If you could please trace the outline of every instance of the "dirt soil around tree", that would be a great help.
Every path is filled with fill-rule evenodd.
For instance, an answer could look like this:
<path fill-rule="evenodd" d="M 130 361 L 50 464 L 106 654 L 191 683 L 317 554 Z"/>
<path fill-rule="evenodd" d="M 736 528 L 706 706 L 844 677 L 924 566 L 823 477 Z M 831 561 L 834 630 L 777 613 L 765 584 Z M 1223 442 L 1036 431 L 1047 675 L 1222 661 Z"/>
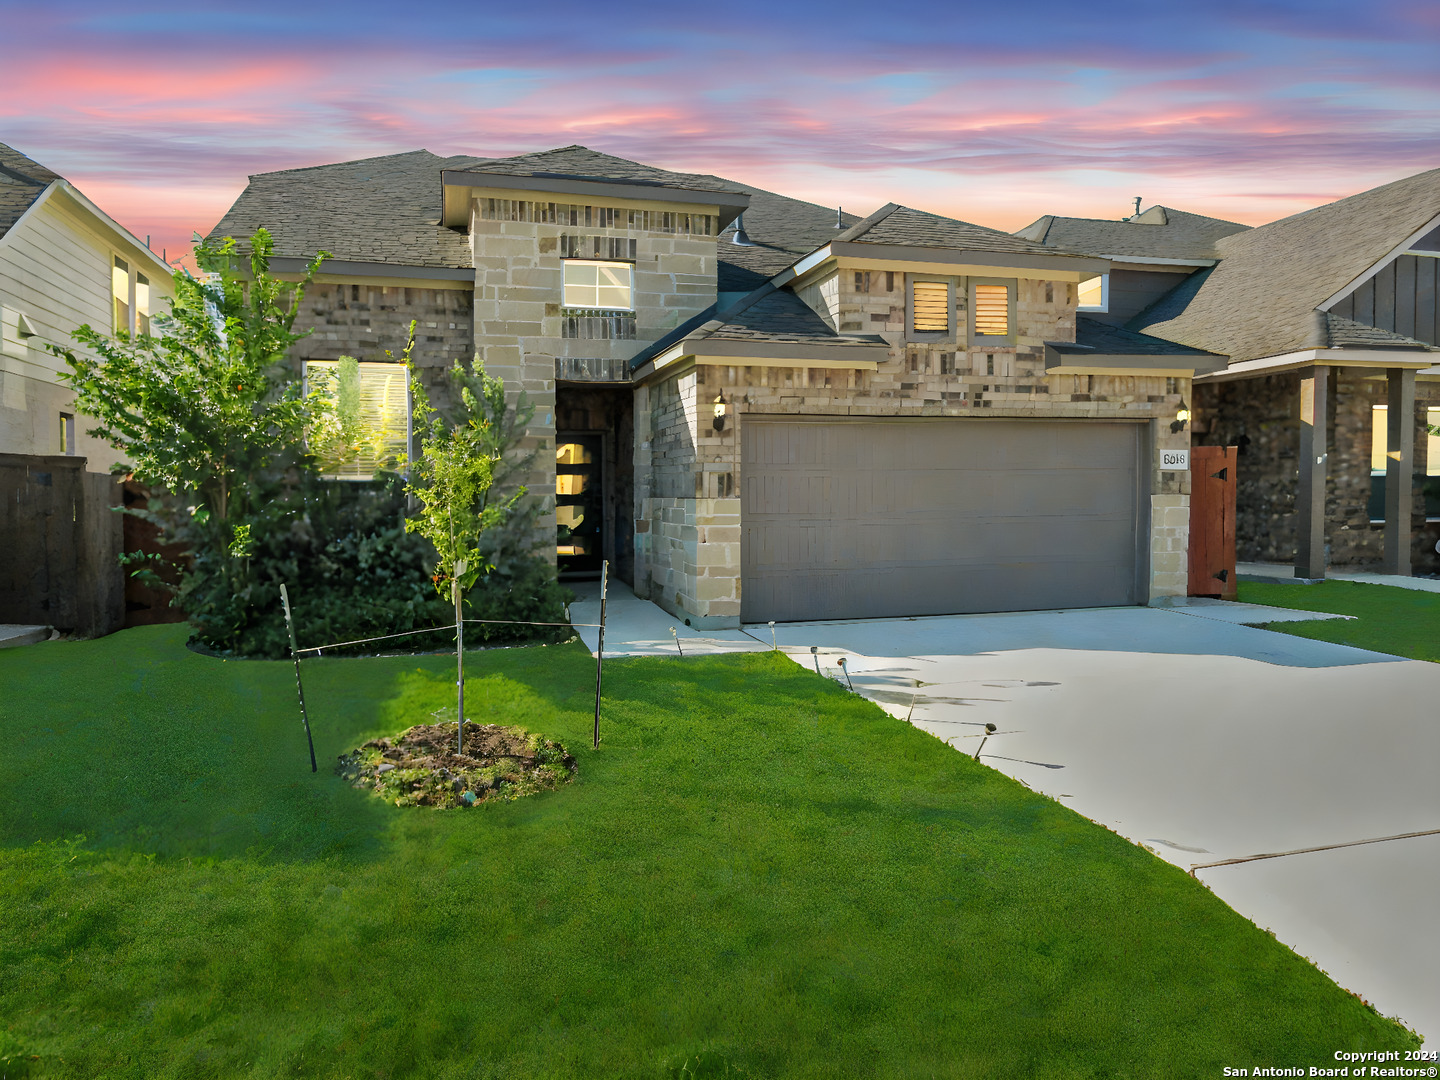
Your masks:
<path fill-rule="evenodd" d="M 340 756 L 336 771 L 355 787 L 369 790 L 397 806 L 426 806 L 438 808 L 465 808 L 489 801 L 510 800 L 552 789 L 573 779 L 577 763 L 560 744 L 519 727 L 465 723 L 464 753 L 457 752 L 455 730 L 445 723 L 415 726 L 393 738 L 385 737 L 369 741 L 356 750 Z"/>

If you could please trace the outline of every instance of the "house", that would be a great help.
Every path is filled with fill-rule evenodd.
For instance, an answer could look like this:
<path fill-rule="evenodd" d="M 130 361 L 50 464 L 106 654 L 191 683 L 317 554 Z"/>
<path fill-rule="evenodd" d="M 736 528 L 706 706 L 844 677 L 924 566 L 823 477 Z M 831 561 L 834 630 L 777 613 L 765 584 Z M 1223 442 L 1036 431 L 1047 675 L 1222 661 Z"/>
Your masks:
<path fill-rule="evenodd" d="M 1016 235 L 1112 259 L 1108 292 L 1094 292 L 1095 314 L 1132 330 L 1229 356 L 1226 368 L 1196 377 L 1192 407 L 1196 442 L 1239 447 L 1236 530 L 1239 559 L 1290 564 L 1300 578 L 1323 578 L 1327 565 L 1380 565 L 1387 573 L 1440 572 L 1435 546 L 1440 534 L 1440 443 L 1426 428 L 1440 423 L 1440 316 L 1435 298 L 1440 261 L 1440 170 L 1432 170 L 1253 229 L 1157 206 L 1119 222 L 1043 217 Z"/>
<path fill-rule="evenodd" d="M 545 504 L 562 574 L 594 575 L 602 558 L 636 591 L 695 627 L 722 628 L 745 622 L 1136 604 L 1185 593 L 1188 475 L 1161 455 L 1189 446 L 1182 413 L 1195 376 L 1224 369 L 1225 355 L 1081 314 L 1081 293 L 1112 270 L 1110 260 L 893 204 L 862 219 L 713 175 L 675 173 L 574 146 L 509 158 L 439 157 L 423 151 L 256 176 L 211 235 L 245 237 L 262 225 L 275 237 L 275 271 L 295 275 L 319 249 L 332 253 L 295 326 L 313 331 L 295 352 L 300 366 L 358 357 L 366 397 L 397 431 L 406 402 L 394 392 L 397 355 L 412 319 L 420 325 L 412 358 L 425 381 L 472 353 L 537 406 L 527 439 L 542 452 L 527 488 Z"/>
<path fill-rule="evenodd" d="M 6 497 L 0 517 L 0 546 L 15 556 L 0 562 L 0 622 L 39 623 L 89 635 L 117 629 L 124 615 L 123 580 L 114 556 L 121 548 L 121 517 L 108 511 L 121 500 L 120 488 L 109 475 L 116 451 L 85 432 L 90 423 L 74 411 L 74 395 L 59 378 L 65 363 L 47 350 L 48 345 L 74 346 L 69 334 L 84 323 L 101 330 L 144 333 L 171 293 L 170 269 L 162 260 L 55 172 L 0 143 L 0 489 Z"/>

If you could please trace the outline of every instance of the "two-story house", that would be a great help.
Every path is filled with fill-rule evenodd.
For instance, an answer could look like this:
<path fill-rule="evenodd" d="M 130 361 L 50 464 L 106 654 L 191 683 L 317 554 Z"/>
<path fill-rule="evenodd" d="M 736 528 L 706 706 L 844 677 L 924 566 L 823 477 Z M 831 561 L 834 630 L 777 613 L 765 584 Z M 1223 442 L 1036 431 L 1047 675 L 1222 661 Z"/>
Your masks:
<path fill-rule="evenodd" d="M 60 379 L 65 363 L 46 346 L 74 347 L 70 333 L 84 323 L 104 332 L 146 333 L 172 292 L 169 266 L 61 176 L 10 147 L 0 143 L 0 487 L 5 495 L 0 520 L 0 544 L 12 557 L 0 561 L 0 622 L 46 624 L 91 635 L 117 629 L 124 617 L 123 580 L 115 556 L 122 543 L 121 519 L 108 509 L 121 501 L 120 489 L 108 473 L 117 456 L 113 447 L 86 434 L 91 422 L 73 408 L 74 394 Z"/>
<path fill-rule="evenodd" d="M 296 357 L 309 365 L 355 355 L 376 413 L 405 408 L 394 362 L 412 318 L 420 324 L 413 357 L 423 376 L 473 354 L 537 406 L 528 438 L 543 451 L 528 489 L 548 507 L 561 571 L 592 574 L 603 557 L 640 594 L 700 628 L 762 621 L 1134 604 L 1185 593 L 1188 475 L 1161 467 L 1162 453 L 1189 445 L 1184 422 L 1193 375 L 1222 368 L 1225 357 L 1077 316 L 1083 288 L 1111 270 L 1109 261 L 891 204 L 864 220 L 714 176 L 670 172 L 577 147 L 498 160 L 407 154 L 256 176 L 213 233 L 244 237 L 263 224 L 276 238 L 275 270 L 293 273 L 319 249 L 333 253 L 296 326 L 313 330 Z"/>

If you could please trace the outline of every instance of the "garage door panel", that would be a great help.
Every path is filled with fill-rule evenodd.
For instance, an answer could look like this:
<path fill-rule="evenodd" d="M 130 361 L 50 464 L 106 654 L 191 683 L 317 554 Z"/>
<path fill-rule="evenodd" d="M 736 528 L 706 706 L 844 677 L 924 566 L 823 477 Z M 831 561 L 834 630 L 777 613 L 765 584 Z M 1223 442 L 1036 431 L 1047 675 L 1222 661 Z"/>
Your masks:
<path fill-rule="evenodd" d="M 1137 554 L 1139 427 L 1112 423 L 1031 423 L 1010 421 L 773 423 L 750 421 L 743 437 L 742 617 L 748 620 L 842 618 L 1135 603 Z"/>

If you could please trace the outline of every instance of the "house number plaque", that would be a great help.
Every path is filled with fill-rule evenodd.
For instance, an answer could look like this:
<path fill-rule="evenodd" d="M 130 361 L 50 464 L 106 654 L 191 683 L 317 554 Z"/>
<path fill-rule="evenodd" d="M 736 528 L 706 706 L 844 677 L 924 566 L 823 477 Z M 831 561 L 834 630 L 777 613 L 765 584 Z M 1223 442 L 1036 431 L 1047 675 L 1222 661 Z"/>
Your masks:
<path fill-rule="evenodd" d="M 1161 469 L 1165 471 L 1188 471 L 1190 467 L 1189 462 L 1189 448 L 1176 450 L 1161 450 Z"/>

